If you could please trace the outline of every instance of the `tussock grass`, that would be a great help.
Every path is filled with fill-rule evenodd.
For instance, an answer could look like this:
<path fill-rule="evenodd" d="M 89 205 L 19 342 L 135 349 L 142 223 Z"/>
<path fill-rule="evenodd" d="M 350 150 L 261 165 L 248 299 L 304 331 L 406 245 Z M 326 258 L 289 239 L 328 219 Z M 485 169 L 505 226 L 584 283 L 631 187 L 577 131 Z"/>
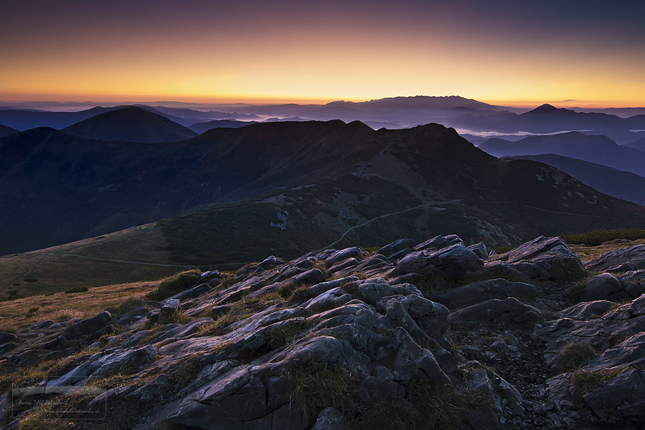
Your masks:
<path fill-rule="evenodd" d="M 66 294 L 62 292 L 47 296 L 42 295 L 22 298 L 3 303 L 0 307 L 0 321 L 2 321 L 3 330 L 19 330 L 44 320 L 65 321 L 75 317 L 80 318 L 87 318 L 95 315 L 107 309 L 117 308 L 129 300 L 140 300 L 155 289 L 149 282 L 136 282 L 138 283 L 119 284 L 93 288 L 82 294 Z M 38 308 L 37 312 L 29 313 L 28 310 Z"/>
<path fill-rule="evenodd" d="M 594 371 L 579 371 L 574 373 L 572 377 L 572 383 L 579 391 L 581 396 L 583 396 L 594 389 L 603 385 L 609 380 L 623 371 L 625 368 L 616 368 L 614 369 L 605 369 Z"/>
<path fill-rule="evenodd" d="M 194 286 L 199 282 L 201 274 L 199 270 L 194 269 L 187 271 L 181 272 L 161 280 L 156 290 L 148 296 L 153 300 L 160 301 L 186 290 Z"/>
<path fill-rule="evenodd" d="M 561 372 L 565 372 L 573 370 L 581 366 L 597 355 L 596 351 L 588 344 L 584 343 L 572 343 L 567 345 L 558 353 L 557 358 L 558 366 Z"/>
<path fill-rule="evenodd" d="M 251 298 L 246 298 L 233 303 L 229 311 L 219 317 L 216 321 L 200 330 L 201 336 L 218 336 L 226 333 L 226 328 L 230 325 L 248 318 L 272 305 L 285 302 L 277 293 L 273 293 Z"/>

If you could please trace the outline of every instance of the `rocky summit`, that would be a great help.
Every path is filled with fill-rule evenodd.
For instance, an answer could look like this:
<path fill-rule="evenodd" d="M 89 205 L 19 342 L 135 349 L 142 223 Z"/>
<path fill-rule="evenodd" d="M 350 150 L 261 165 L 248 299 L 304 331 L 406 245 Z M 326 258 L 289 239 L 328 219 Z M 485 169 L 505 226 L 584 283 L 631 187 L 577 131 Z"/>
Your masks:
<path fill-rule="evenodd" d="M 634 250 L 603 257 L 609 273 L 591 272 L 559 237 L 539 237 L 499 256 L 480 243 L 467 246 L 457 235 L 438 236 L 421 243 L 405 238 L 371 252 L 355 247 L 317 251 L 287 262 L 272 256 L 244 267 L 234 274 L 215 271 L 188 274 L 195 278 L 178 289 L 163 281 L 149 300 L 133 300 L 89 318 L 57 322 L 47 320 L 14 332 L 0 333 L 0 363 L 4 391 L 0 403 L 5 428 L 264 429 L 557 429 L 643 428 L 645 414 L 645 271 L 628 264 Z M 586 262 L 587 267 L 598 267 L 599 262 Z"/>

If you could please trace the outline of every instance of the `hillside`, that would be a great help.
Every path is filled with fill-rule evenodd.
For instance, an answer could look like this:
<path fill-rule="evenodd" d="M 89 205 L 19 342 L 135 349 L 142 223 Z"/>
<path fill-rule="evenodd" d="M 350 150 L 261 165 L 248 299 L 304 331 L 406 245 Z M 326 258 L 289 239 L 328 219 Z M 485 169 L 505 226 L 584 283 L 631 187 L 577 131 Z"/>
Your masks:
<path fill-rule="evenodd" d="M 645 177 L 598 164 L 586 162 L 578 159 L 552 154 L 545 154 L 543 155 L 532 155 L 517 156 L 512 158 L 519 159 L 526 159 L 536 161 L 550 165 L 564 172 L 603 193 L 641 205 L 645 205 Z"/>
<path fill-rule="evenodd" d="M 0 124 L 0 137 L 3 137 L 8 135 L 13 134 L 17 132 L 17 130 L 10 127 L 5 126 Z"/>
<path fill-rule="evenodd" d="M 599 228 L 640 227 L 645 226 L 645 208 L 600 193 L 550 166 L 531 161 L 497 159 L 481 151 L 450 129 L 434 124 L 403 130 L 373 130 L 363 124 L 334 121 L 256 124 L 237 129 L 215 129 L 187 142 L 151 145 L 120 142 L 105 143 L 71 136 L 51 129 L 37 129 L 0 139 L 0 185 L 2 204 L 15 209 L 1 214 L 3 253 L 33 250 L 94 236 L 103 235 L 71 253 L 68 262 L 89 263 L 88 258 L 103 262 L 107 272 L 114 259 L 143 264 L 133 267 L 151 269 L 153 264 L 209 268 L 216 264 L 231 268 L 273 254 L 287 259 L 323 247 L 348 245 L 377 246 L 403 236 L 417 240 L 447 230 L 458 232 L 468 243 L 483 241 L 492 247 L 516 243 L 536 235 L 586 231 Z M 7 278 L 30 290 L 53 285 L 47 264 L 64 263 L 56 254 L 41 251 L 25 254 L 25 261 L 14 264 Z M 133 236 L 109 232 L 146 223 L 154 223 Z"/>
<path fill-rule="evenodd" d="M 550 154 L 555 154 L 615 168 L 621 170 L 634 173 L 641 176 L 645 176 L 645 153 L 636 149 L 617 144 L 606 136 L 586 135 L 579 132 L 571 132 L 552 135 L 536 136 L 530 136 L 514 142 L 496 138 L 490 139 L 479 145 L 480 149 L 496 157 Z"/>
<path fill-rule="evenodd" d="M 79 122 L 61 130 L 66 133 L 91 139 L 107 141 L 124 141 L 148 143 L 173 142 L 186 140 L 197 135 L 191 130 L 173 122 L 164 116 L 153 113 L 141 107 L 135 106 L 129 106 L 121 108 L 110 110 Z"/>

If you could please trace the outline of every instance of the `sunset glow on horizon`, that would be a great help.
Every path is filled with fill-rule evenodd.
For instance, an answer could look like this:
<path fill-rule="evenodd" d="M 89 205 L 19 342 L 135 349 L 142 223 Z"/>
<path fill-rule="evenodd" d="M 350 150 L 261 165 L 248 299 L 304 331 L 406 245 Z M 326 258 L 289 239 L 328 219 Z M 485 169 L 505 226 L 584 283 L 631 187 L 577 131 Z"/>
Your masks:
<path fill-rule="evenodd" d="M 210 103 L 324 103 L 336 100 L 362 101 L 387 97 L 421 95 L 458 95 L 494 104 L 528 107 L 546 103 L 567 107 L 645 107 L 645 28 L 640 21 L 645 12 L 643 2 L 553 1 L 527 2 L 461 0 L 449 3 L 417 0 L 340 2 L 250 1 L 229 3 L 194 0 L 179 3 L 162 0 L 94 2 L 28 0 L 6 4 L 0 20 L 0 44 L 3 60 L 0 64 L 0 101 L 122 101 L 145 102 L 168 100 Z"/>

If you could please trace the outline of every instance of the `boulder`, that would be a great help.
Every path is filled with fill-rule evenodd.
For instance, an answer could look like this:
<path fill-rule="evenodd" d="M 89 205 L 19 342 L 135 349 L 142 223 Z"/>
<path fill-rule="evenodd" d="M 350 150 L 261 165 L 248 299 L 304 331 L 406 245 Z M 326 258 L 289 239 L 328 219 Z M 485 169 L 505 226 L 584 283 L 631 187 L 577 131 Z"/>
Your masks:
<path fill-rule="evenodd" d="M 551 280 L 566 281 L 580 279 L 584 274 L 584 268 L 579 258 L 560 237 L 550 237 L 540 236 L 506 253 L 492 257 L 489 261 L 494 262 L 500 261 L 530 279 L 544 281 Z"/>
<path fill-rule="evenodd" d="M 406 249 L 412 248 L 417 244 L 414 240 L 410 238 L 400 239 L 393 242 L 379 249 L 377 252 L 385 256 L 390 256 L 399 252 Z"/>
<path fill-rule="evenodd" d="M 311 430 L 345 430 L 345 423 L 344 418 L 341 412 L 334 408 L 330 407 L 321 411 L 314 425 Z"/>
<path fill-rule="evenodd" d="M 410 273 L 427 274 L 432 274 L 437 276 L 457 279 L 466 277 L 483 271 L 483 261 L 472 251 L 460 244 L 455 244 L 433 252 L 427 250 L 423 250 L 411 253 L 398 262 L 395 268 L 391 271 L 390 276 L 395 277 Z"/>
<path fill-rule="evenodd" d="M 463 240 L 457 235 L 452 234 L 444 236 L 439 235 L 421 243 L 414 247 L 414 250 L 421 250 L 430 249 L 435 250 L 447 247 L 453 245 L 458 244 L 464 246 Z"/>
<path fill-rule="evenodd" d="M 619 249 L 606 253 L 595 259 L 585 263 L 585 268 L 592 272 L 623 272 L 640 270 L 645 269 L 645 245 L 635 245 L 630 247 Z"/>
<path fill-rule="evenodd" d="M 363 252 L 360 248 L 356 247 L 352 247 L 341 250 L 335 252 L 325 259 L 325 264 L 327 268 L 329 268 L 341 261 L 345 260 L 349 258 L 362 259 Z"/>
<path fill-rule="evenodd" d="M 95 316 L 84 320 L 78 321 L 70 325 L 62 334 L 66 339 L 71 339 L 79 336 L 88 335 L 93 333 L 108 325 L 112 322 L 112 315 L 107 311 L 103 311 Z"/>
<path fill-rule="evenodd" d="M 455 288 L 439 296 L 439 301 L 450 308 L 455 309 L 461 308 L 492 299 L 501 299 L 509 297 L 521 298 L 526 297 L 534 297 L 538 294 L 535 286 L 526 283 L 518 282 L 512 282 L 499 278 L 468 284 L 461 287 Z"/>
<path fill-rule="evenodd" d="M 620 280 L 610 273 L 604 273 L 593 277 L 589 281 L 584 296 L 584 301 L 605 300 L 617 301 L 632 298 L 625 290 Z"/>
<path fill-rule="evenodd" d="M 452 313 L 448 317 L 449 324 L 462 324 L 466 323 L 470 324 L 483 323 L 516 323 L 533 322 L 541 320 L 541 312 L 534 307 L 525 304 L 514 298 L 511 297 L 503 300 L 499 299 L 493 299 L 467 307 Z"/>

